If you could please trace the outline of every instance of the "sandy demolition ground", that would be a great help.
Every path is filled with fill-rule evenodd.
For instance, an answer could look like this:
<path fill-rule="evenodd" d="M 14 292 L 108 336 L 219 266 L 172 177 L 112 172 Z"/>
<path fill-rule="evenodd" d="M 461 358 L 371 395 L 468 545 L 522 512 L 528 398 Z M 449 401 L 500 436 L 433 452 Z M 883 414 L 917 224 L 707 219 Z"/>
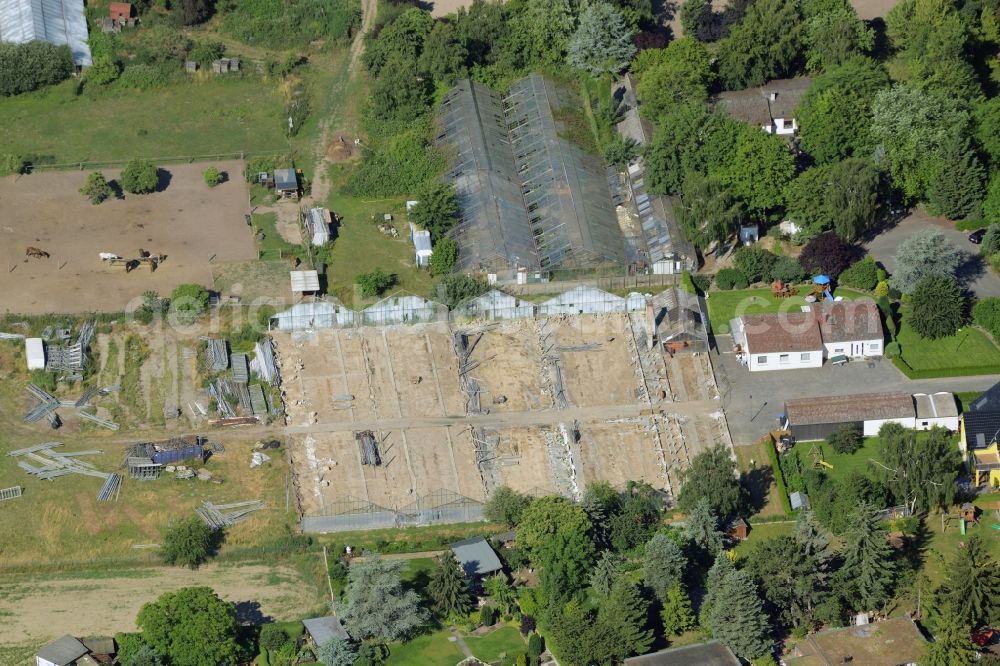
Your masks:
<path fill-rule="evenodd" d="M 589 481 L 606 480 L 621 488 L 628 480 L 645 480 L 671 494 L 679 487 L 680 473 L 700 450 L 729 439 L 708 355 L 669 355 L 647 350 L 641 315 L 610 314 L 528 319 L 462 327 L 468 358 L 460 370 L 455 333 L 447 324 L 341 329 L 275 334 L 291 437 L 289 451 L 303 515 L 336 515 L 351 502 L 398 510 L 419 498 L 443 489 L 479 501 L 503 483 L 523 492 L 577 495 Z M 377 441 L 382 465 L 364 465 L 356 432 L 371 429 Z"/>
<path fill-rule="evenodd" d="M 0 310 L 30 314 L 122 310 L 130 300 L 151 289 L 167 296 L 178 283 L 191 282 L 212 285 L 211 263 L 256 259 L 255 241 L 243 218 L 247 208 L 247 189 L 240 161 L 212 163 L 228 175 L 229 180 L 214 188 L 207 187 L 201 174 L 208 164 L 169 165 L 161 169 L 170 175 L 161 177 L 161 184 L 169 179 L 163 191 L 108 200 L 95 206 L 77 191 L 86 182 L 88 171 L 44 172 L 0 179 Z M 126 258 L 137 258 L 139 248 L 168 257 L 153 274 L 146 264 L 126 275 L 124 266 L 112 267 L 99 259 L 99 252 L 110 252 Z M 25 257 L 28 246 L 40 248 L 52 255 L 46 260 Z M 102 170 L 108 180 L 119 177 L 119 170 Z"/>
<path fill-rule="evenodd" d="M 224 566 L 210 564 L 193 571 L 182 568 L 126 569 L 120 575 L 92 578 L 73 578 L 69 575 L 8 577 L 0 583 L 0 644 L 21 644 L 37 640 L 51 640 L 56 626 L 60 635 L 67 633 L 77 636 L 112 635 L 119 631 L 134 631 L 136 616 L 142 605 L 155 599 L 161 594 L 187 586 L 210 586 L 221 598 L 235 603 L 243 617 L 259 617 L 256 613 L 280 619 L 304 616 L 323 604 L 322 589 L 315 589 L 291 567 L 262 565 Z"/>

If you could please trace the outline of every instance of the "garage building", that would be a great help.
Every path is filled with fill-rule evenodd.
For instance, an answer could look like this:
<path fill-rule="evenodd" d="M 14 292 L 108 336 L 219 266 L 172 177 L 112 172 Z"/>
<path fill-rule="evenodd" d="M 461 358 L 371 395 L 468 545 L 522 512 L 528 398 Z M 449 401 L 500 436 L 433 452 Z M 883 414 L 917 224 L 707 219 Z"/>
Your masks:
<path fill-rule="evenodd" d="M 933 394 L 876 393 L 829 397 L 795 399 L 786 401 L 783 417 L 783 427 L 789 430 L 797 441 L 823 440 L 843 426 L 854 426 L 861 429 L 865 437 L 876 436 L 883 424 L 891 422 L 897 423 L 906 428 L 926 430 L 938 425 L 949 430 L 958 430 L 958 411 L 953 393 L 941 392 Z"/>

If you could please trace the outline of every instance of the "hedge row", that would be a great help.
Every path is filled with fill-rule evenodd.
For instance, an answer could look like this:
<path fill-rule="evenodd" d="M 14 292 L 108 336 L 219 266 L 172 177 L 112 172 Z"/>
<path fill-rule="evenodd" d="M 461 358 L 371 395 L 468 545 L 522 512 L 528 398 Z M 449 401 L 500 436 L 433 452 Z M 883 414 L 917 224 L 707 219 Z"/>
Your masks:
<path fill-rule="evenodd" d="M 920 370 L 916 370 L 911 367 L 900 356 L 891 360 L 897 368 L 909 379 L 930 379 L 954 377 L 1000 374 L 1000 366 L 960 366 Z"/>

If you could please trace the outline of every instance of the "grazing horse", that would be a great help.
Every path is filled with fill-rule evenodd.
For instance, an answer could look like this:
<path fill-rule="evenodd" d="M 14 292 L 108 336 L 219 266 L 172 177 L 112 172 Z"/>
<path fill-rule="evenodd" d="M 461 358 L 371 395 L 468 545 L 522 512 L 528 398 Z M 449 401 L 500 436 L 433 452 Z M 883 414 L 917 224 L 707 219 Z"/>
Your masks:
<path fill-rule="evenodd" d="M 134 259 L 128 261 L 125 266 L 127 274 L 139 267 L 140 263 L 139 260 Z"/>
<path fill-rule="evenodd" d="M 35 247 L 27 247 L 26 251 L 26 255 L 35 258 L 48 258 L 50 257 L 49 253 L 39 248 Z"/>
<path fill-rule="evenodd" d="M 144 259 L 150 257 L 150 253 L 144 249 L 140 248 L 139 251 L 139 256 Z"/>

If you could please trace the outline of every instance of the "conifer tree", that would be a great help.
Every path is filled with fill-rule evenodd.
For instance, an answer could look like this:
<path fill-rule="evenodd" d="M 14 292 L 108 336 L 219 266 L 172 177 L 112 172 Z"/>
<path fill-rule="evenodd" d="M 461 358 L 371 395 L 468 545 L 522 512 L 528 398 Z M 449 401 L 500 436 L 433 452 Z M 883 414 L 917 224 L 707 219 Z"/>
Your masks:
<path fill-rule="evenodd" d="M 609 596 L 615 584 L 621 576 L 625 562 L 624 557 L 612 551 L 604 551 L 595 566 L 590 576 L 590 584 L 598 594 L 604 597 Z"/>
<path fill-rule="evenodd" d="M 732 562 L 724 551 L 718 551 L 713 564 L 707 574 L 705 585 L 705 594 L 699 612 L 700 623 L 706 627 L 710 627 L 712 610 L 717 600 L 721 594 L 725 579 L 735 568 Z"/>
<path fill-rule="evenodd" d="M 690 599 L 683 589 L 680 584 L 676 583 L 667 590 L 660 614 L 665 635 L 678 635 L 696 626 L 697 621 L 692 608 Z"/>
<path fill-rule="evenodd" d="M 647 543 L 644 561 L 643 576 L 644 583 L 661 601 L 665 601 L 668 589 L 680 582 L 688 563 L 686 558 L 679 545 L 667 535 L 657 534 Z"/>
<path fill-rule="evenodd" d="M 973 666 L 977 661 L 976 649 L 970 638 L 969 628 L 956 615 L 946 615 L 942 620 L 939 630 L 935 632 L 934 641 L 926 646 L 924 656 L 920 661 L 921 666 Z"/>
<path fill-rule="evenodd" d="M 579 26 L 570 41 L 567 60 L 570 65 L 596 76 L 606 73 L 617 74 L 628 64 L 636 50 L 631 39 L 631 31 L 628 27 L 621 12 L 616 8 L 604 2 L 595 2 L 588 5 L 581 14 Z"/>
<path fill-rule="evenodd" d="M 649 604 L 641 595 L 637 586 L 624 579 L 619 579 L 612 588 L 611 592 L 601 605 L 598 614 L 598 623 L 606 627 L 611 640 L 610 651 L 616 658 L 616 663 L 631 655 L 642 654 L 648 651 L 653 641 L 653 634 L 648 625 Z"/>
<path fill-rule="evenodd" d="M 441 617 L 446 617 L 452 614 L 464 614 L 468 612 L 470 605 L 468 579 L 459 564 L 453 551 L 448 550 L 439 557 L 436 566 L 431 573 L 427 591 L 432 600 L 432 606 L 435 613 Z"/>
<path fill-rule="evenodd" d="M 1000 606 L 1000 575 L 997 568 L 997 563 L 993 560 L 979 535 L 974 535 L 969 538 L 964 547 L 957 550 L 947 570 L 947 577 L 938 594 L 939 605 L 960 623 L 968 627 L 977 628 L 988 624 L 998 617 Z"/>
<path fill-rule="evenodd" d="M 882 526 L 875 509 L 866 503 L 862 503 L 855 511 L 851 521 L 852 527 L 844 534 L 843 569 L 853 588 L 853 598 L 857 605 L 856 610 L 873 610 L 881 607 L 889 597 L 896 570 L 886 532 Z"/>
<path fill-rule="evenodd" d="M 927 194 L 929 203 L 939 213 L 951 219 L 962 219 L 980 214 L 986 179 L 985 170 L 969 139 L 956 133 L 942 146 L 940 154 L 940 163 L 937 176 L 929 185 Z"/>
<path fill-rule="evenodd" d="M 748 660 L 763 656 L 769 652 L 772 644 L 767 616 L 763 609 L 763 604 L 754 581 L 749 574 L 743 571 L 733 570 L 728 573 L 722 582 L 711 609 L 711 628 L 713 636 L 731 649 L 739 656 Z"/>
<path fill-rule="evenodd" d="M 684 531 L 685 535 L 697 548 L 710 555 L 719 551 L 722 547 L 722 534 L 719 530 L 719 517 L 713 512 L 710 500 L 706 497 L 702 497 L 693 506 L 685 524 Z"/>

